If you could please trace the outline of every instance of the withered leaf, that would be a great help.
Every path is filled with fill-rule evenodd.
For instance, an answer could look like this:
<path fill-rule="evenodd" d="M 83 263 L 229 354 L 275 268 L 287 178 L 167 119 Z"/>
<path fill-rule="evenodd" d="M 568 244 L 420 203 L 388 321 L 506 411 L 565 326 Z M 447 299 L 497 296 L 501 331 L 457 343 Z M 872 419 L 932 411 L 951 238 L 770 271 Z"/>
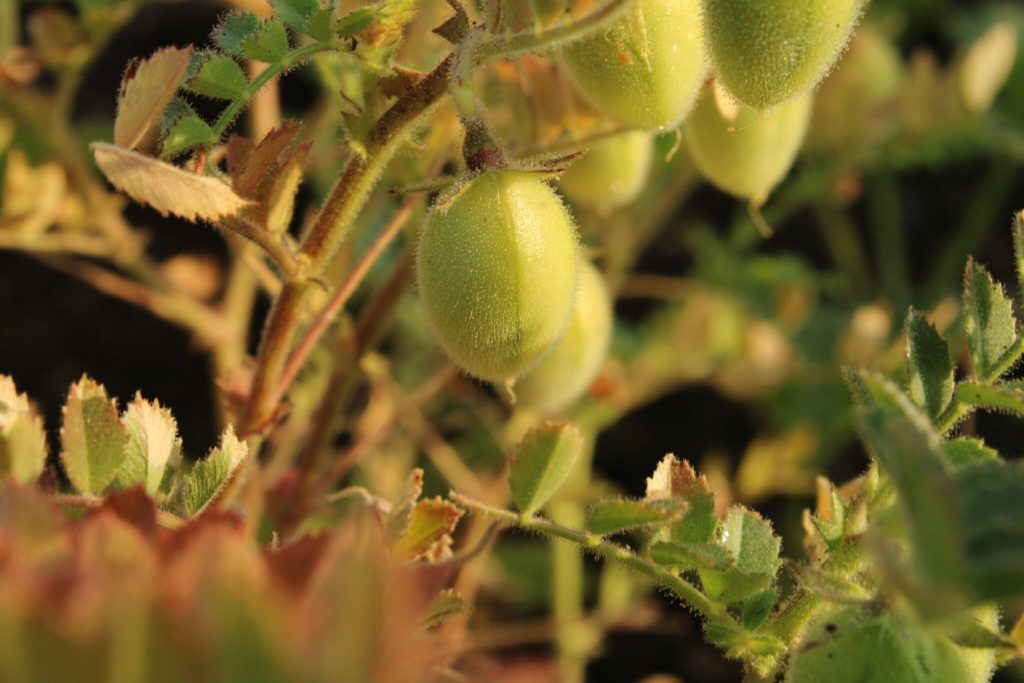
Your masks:
<path fill-rule="evenodd" d="M 124 75 L 119 95 L 114 131 L 114 142 L 117 146 L 146 153 L 154 150 L 159 137 L 161 114 L 173 97 L 185 75 L 191 60 L 192 50 L 191 46 L 183 48 L 164 48 L 156 52 L 148 59 L 130 64 Z"/>

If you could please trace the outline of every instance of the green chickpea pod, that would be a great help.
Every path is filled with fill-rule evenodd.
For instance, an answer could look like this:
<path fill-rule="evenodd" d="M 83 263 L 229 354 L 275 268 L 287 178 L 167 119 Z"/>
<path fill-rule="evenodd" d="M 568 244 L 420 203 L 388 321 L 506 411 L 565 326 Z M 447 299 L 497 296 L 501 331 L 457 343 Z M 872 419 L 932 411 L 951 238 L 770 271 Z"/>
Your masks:
<path fill-rule="evenodd" d="M 416 256 L 418 286 L 431 324 L 447 354 L 468 373 L 479 378 L 508 384 L 536 363 L 564 335 L 577 293 L 577 247 L 575 226 L 566 208 L 552 188 L 534 174 L 490 169 L 470 181 L 448 205 L 432 209 L 421 234 Z"/>
<path fill-rule="evenodd" d="M 636 7 L 609 29 L 569 44 L 563 51 L 564 61 L 580 92 L 599 111 L 627 126 L 648 130 L 661 130 L 674 128 L 689 112 L 704 80 L 706 71 L 700 22 L 699 0 L 637 0 Z"/>
<path fill-rule="evenodd" d="M 776 108 L 766 117 L 748 106 L 729 101 L 728 96 L 716 88 L 708 88 L 685 124 L 685 137 L 693 160 L 703 175 L 717 187 L 738 197 L 749 199 L 756 205 L 763 204 L 772 189 L 788 174 L 802 143 L 810 117 L 812 101 L 809 96 L 804 96 Z"/>
<path fill-rule="evenodd" d="M 756 110 L 765 110 L 790 100 L 811 89 L 824 78 L 842 52 L 861 15 L 864 0 L 703 0 L 704 27 L 716 75 L 734 97 Z"/>
<path fill-rule="evenodd" d="M 551 352 L 533 369 L 526 374 L 516 385 L 517 405 L 548 414 L 562 412 L 579 398 L 592 383 L 608 351 L 613 323 L 612 303 L 601 274 L 592 264 L 583 260 L 580 267 L 579 293 L 566 333 Z"/>
<path fill-rule="evenodd" d="M 650 134 L 636 131 L 602 139 L 594 144 L 559 179 L 559 187 L 570 200 L 604 211 L 630 204 L 642 191 L 649 175 L 653 153 L 653 142 Z"/>

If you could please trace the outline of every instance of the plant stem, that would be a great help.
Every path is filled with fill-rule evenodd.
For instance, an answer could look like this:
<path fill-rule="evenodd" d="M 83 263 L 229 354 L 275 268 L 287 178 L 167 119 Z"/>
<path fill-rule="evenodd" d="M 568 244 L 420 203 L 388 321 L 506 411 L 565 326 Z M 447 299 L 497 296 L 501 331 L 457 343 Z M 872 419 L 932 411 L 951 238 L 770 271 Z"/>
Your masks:
<path fill-rule="evenodd" d="M 982 384 L 992 384 L 1019 361 L 1024 352 L 1024 335 L 1021 335 L 1006 351 L 989 372 L 979 377 L 977 381 Z M 943 436 L 952 429 L 962 418 L 975 409 L 975 406 L 963 402 L 955 391 L 953 396 L 946 408 L 935 420 L 936 429 Z"/>
<path fill-rule="evenodd" d="M 671 591 L 703 616 L 720 624 L 741 628 L 735 619 L 724 606 L 714 602 L 688 581 L 664 568 L 635 554 L 626 548 L 595 535 L 565 527 L 541 517 L 521 515 L 510 511 L 493 507 L 453 491 L 449 496 L 451 500 L 471 511 L 487 515 L 506 524 L 541 534 L 548 537 L 568 540 L 606 559 L 615 560 L 648 577 Z"/>

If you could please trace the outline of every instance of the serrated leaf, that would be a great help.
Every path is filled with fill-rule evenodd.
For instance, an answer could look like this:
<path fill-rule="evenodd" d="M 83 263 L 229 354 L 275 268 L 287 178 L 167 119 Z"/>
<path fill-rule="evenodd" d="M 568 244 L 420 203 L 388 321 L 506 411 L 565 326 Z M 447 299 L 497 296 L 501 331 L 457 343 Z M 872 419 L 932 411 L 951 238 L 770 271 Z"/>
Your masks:
<path fill-rule="evenodd" d="M 162 407 L 158 401 L 148 402 L 138 392 L 122 415 L 121 420 L 129 436 L 125 460 L 118 474 L 118 481 L 124 488 L 140 483 L 149 495 L 155 497 L 160 490 L 169 466 L 175 466 L 181 459 L 181 440 L 178 436 L 176 422 L 169 409 Z"/>
<path fill-rule="evenodd" d="M 681 545 L 696 545 L 713 542 L 718 528 L 718 521 L 715 515 L 714 497 L 704 476 L 698 476 L 688 461 L 680 461 L 670 453 L 662 459 L 652 476 L 647 479 L 646 488 L 646 501 L 676 501 L 685 510 L 680 518 L 670 526 L 668 530 L 659 534 L 662 540 L 668 540 Z"/>
<path fill-rule="evenodd" d="M 260 19 L 253 13 L 246 11 L 233 11 L 224 17 L 214 30 L 212 36 L 214 44 L 222 50 L 238 57 L 246 56 L 243 49 L 245 42 L 257 34 L 261 24 Z"/>
<path fill-rule="evenodd" d="M 91 147 L 97 165 L 111 183 L 140 203 L 150 206 L 165 216 L 172 214 L 191 221 L 202 220 L 213 222 L 236 214 L 244 208 L 248 202 L 236 194 L 229 186 L 214 178 L 189 173 L 173 165 L 105 143 L 93 143 Z"/>
<path fill-rule="evenodd" d="M 985 378 L 991 373 L 1006 352 L 1017 339 L 1016 324 L 1010 300 L 1006 297 L 1002 285 L 994 281 L 988 271 L 972 259 L 968 262 L 965 273 L 964 296 L 964 322 L 975 376 Z"/>
<path fill-rule="evenodd" d="M 234 185 L 235 190 L 241 197 L 255 198 L 259 187 L 264 183 L 278 164 L 282 157 L 292 144 L 301 127 L 295 123 L 287 122 L 270 131 L 255 147 L 231 143 L 239 139 L 234 137 L 229 144 L 229 169 Z"/>
<path fill-rule="evenodd" d="M 187 516 L 194 516 L 200 513 L 220 495 L 229 482 L 234 473 L 247 456 L 248 452 L 247 445 L 238 439 L 233 429 L 230 427 L 222 434 L 220 444 L 209 453 L 206 458 L 193 464 L 192 468 L 182 477 L 179 502 L 180 510 Z"/>
<path fill-rule="evenodd" d="M 775 535 L 769 522 L 753 511 L 737 505 L 730 508 L 722 525 L 719 544 L 733 559 L 733 565 L 726 571 L 701 571 L 700 575 L 706 591 L 712 597 L 726 603 L 740 602 L 770 586 L 781 563 L 779 556 L 781 548 L 781 539 Z"/>
<path fill-rule="evenodd" d="M 539 510 L 562 485 L 570 473 L 583 445 L 582 433 L 572 424 L 548 424 L 532 430 L 526 435 L 511 458 L 509 482 L 514 502 L 523 514 L 532 514 Z"/>
<path fill-rule="evenodd" d="M 305 33 L 310 19 L 321 9 L 319 0 L 270 0 L 275 13 L 291 28 L 298 33 Z"/>
<path fill-rule="evenodd" d="M 146 60 L 131 63 L 124 74 L 118 98 L 117 113 L 114 126 L 114 144 L 123 148 L 147 153 L 155 150 L 160 130 L 160 119 L 163 111 L 172 99 L 188 70 L 192 56 L 192 47 L 180 48 L 166 48 L 159 50 Z"/>
<path fill-rule="evenodd" d="M 1017 271 L 1019 295 L 1024 298 L 1024 210 L 1015 213 L 1012 229 L 1012 236 L 1014 248 L 1016 271 Z"/>
<path fill-rule="evenodd" d="M 386 527 L 390 538 L 396 541 L 408 526 L 411 513 L 422 494 L 424 470 L 415 467 L 410 473 L 399 496 L 393 503 L 387 519 Z"/>
<path fill-rule="evenodd" d="M 982 462 L 1001 460 L 998 452 L 988 446 L 980 439 L 963 437 L 944 442 L 942 447 L 952 468 L 958 468 Z"/>
<path fill-rule="evenodd" d="M 193 55 L 184 84 L 185 88 L 194 93 L 217 99 L 230 100 L 241 99 L 246 94 L 248 80 L 240 65 L 232 58 L 224 54 L 212 52 L 201 52 Z"/>
<path fill-rule="evenodd" d="M 395 557 L 402 561 L 412 561 L 420 558 L 435 561 L 449 558 L 452 539 L 450 535 L 454 530 L 463 511 L 452 503 L 440 498 L 421 500 L 411 510 L 406 527 L 394 546 Z"/>
<path fill-rule="evenodd" d="M 950 358 L 948 346 L 931 323 L 919 312 L 911 310 L 907 319 L 906 328 L 908 366 L 910 375 L 909 392 L 912 399 L 932 417 L 937 417 L 948 404 L 952 396 L 954 383 L 954 365 Z"/>
<path fill-rule="evenodd" d="M 682 570 L 708 570 L 723 571 L 731 567 L 734 561 L 730 554 L 722 546 L 706 543 L 698 543 L 680 544 L 664 542 L 656 542 L 649 548 L 649 554 L 652 560 L 659 564 L 672 566 Z"/>
<path fill-rule="evenodd" d="M 1024 414 L 1024 385 L 1014 382 L 991 385 L 973 381 L 966 381 L 956 387 L 956 396 L 961 402 L 988 410 L 1012 414 L 1020 416 Z"/>
<path fill-rule="evenodd" d="M 0 374 L 0 478 L 10 477 L 18 483 L 27 484 L 34 482 L 44 470 L 47 456 L 47 443 L 42 419 L 31 407 L 27 395 L 18 393 L 12 378 Z"/>
<path fill-rule="evenodd" d="M 846 605 L 867 603 L 873 597 L 866 589 L 848 578 L 823 571 L 818 568 L 803 564 L 793 563 L 789 566 L 800 585 L 810 592 L 833 603 Z"/>
<path fill-rule="evenodd" d="M 375 8 L 365 7 L 350 12 L 343 16 L 336 27 L 336 31 L 340 37 L 349 38 L 357 35 L 372 24 L 375 20 L 377 16 L 377 12 Z"/>
<path fill-rule="evenodd" d="M 161 158 L 170 158 L 194 147 L 214 141 L 214 133 L 208 124 L 194 113 L 187 113 L 176 120 L 169 128 L 162 144 L 161 153 Z"/>
<path fill-rule="evenodd" d="M 255 34 L 242 43 L 242 53 L 247 58 L 267 63 L 275 63 L 281 60 L 289 50 L 289 42 L 287 32 L 281 21 L 275 18 L 264 21 Z"/>
<path fill-rule="evenodd" d="M 628 530 L 661 524 L 669 521 L 677 517 L 679 513 L 673 510 L 658 506 L 648 502 L 623 499 L 600 502 L 591 509 L 588 524 L 589 532 L 599 535 L 609 535 Z"/>
<path fill-rule="evenodd" d="M 61 458 L 68 476 L 75 488 L 82 494 L 91 495 L 99 494 L 113 481 L 125 458 L 128 441 L 128 434 L 120 422 L 116 402 L 107 397 L 105 388 L 84 375 L 80 380 L 71 386 L 63 411 L 61 434 Z"/>
<path fill-rule="evenodd" d="M 332 39 L 333 10 L 329 9 L 321 9 L 312 16 L 307 22 L 306 33 L 315 40 L 323 42 Z"/>
<path fill-rule="evenodd" d="M 769 589 L 750 597 L 743 603 L 742 614 L 742 622 L 745 628 L 749 630 L 756 630 L 764 623 L 774 606 L 778 597 L 778 593 L 773 589 Z"/>

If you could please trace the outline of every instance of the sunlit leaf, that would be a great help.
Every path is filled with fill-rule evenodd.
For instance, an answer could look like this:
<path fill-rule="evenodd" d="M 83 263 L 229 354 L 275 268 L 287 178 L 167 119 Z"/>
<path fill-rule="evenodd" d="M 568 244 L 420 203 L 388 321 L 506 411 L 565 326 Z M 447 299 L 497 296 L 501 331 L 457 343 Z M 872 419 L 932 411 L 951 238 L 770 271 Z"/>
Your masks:
<path fill-rule="evenodd" d="M 192 58 L 192 48 L 163 48 L 144 61 L 131 62 L 126 70 L 121 86 L 114 128 L 114 144 L 125 149 L 148 153 L 154 151 L 159 136 L 161 116 L 166 106 L 170 103 L 187 72 Z"/>
<path fill-rule="evenodd" d="M 975 376 L 985 377 L 993 371 L 1005 353 L 1017 339 L 1016 324 L 1012 304 L 1005 294 L 1002 285 L 995 282 L 984 267 L 970 259 L 966 268 L 964 288 L 964 321 Z"/>
<path fill-rule="evenodd" d="M 177 434 L 177 424 L 169 409 L 162 407 L 158 401 L 146 401 L 138 393 L 122 414 L 122 422 L 129 436 L 125 461 L 118 475 L 118 481 L 124 486 L 141 483 L 151 496 L 157 495 L 168 467 L 176 465 L 180 461 L 181 451 L 181 440 Z"/>
<path fill-rule="evenodd" d="M 63 411 L 61 434 L 61 457 L 69 479 L 78 491 L 87 495 L 100 493 L 113 481 L 125 459 L 129 437 L 119 418 L 116 402 L 107 397 L 105 387 L 84 376 L 71 386 Z"/>
<path fill-rule="evenodd" d="M 666 522 L 677 516 L 675 511 L 658 506 L 649 502 L 623 499 L 600 502 L 591 509 L 588 522 L 588 528 L 593 534 L 604 535 L 614 534 L 622 531 L 655 525 Z"/>
<path fill-rule="evenodd" d="M 582 435 L 576 427 L 570 424 L 549 424 L 534 429 L 526 435 L 512 457 L 509 482 L 516 505 L 524 514 L 532 514 L 541 508 L 560 487 L 568 476 L 582 448 Z"/>
<path fill-rule="evenodd" d="M 248 85 L 248 80 L 240 65 L 232 58 L 226 55 L 214 52 L 204 52 L 194 54 L 185 79 L 184 87 L 192 92 L 212 98 L 227 100 L 239 99 L 245 95 Z"/>
<path fill-rule="evenodd" d="M 449 556 L 452 539 L 450 535 L 464 512 L 452 503 L 439 498 L 419 501 L 411 510 L 406 527 L 394 546 L 394 551 L 397 558 L 407 561 L 423 558 L 429 560 L 441 560 Z"/>
<path fill-rule="evenodd" d="M 199 514 L 217 498 L 226 487 L 237 468 L 246 457 L 248 452 L 246 444 L 238 440 L 233 429 L 229 428 L 222 434 L 220 444 L 209 453 L 206 458 L 195 463 L 189 471 L 183 475 L 179 503 L 184 514 L 191 516 Z"/>
<path fill-rule="evenodd" d="M 9 476 L 19 483 L 31 483 L 37 479 L 45 467 L 47 455 L 46 435 L 43 426 L 42 418 L 33 410 L 25 394 L 19 394 L 12 379 L 4 375 L 0 375 L 0 479 Z"/>
<path fill-rule="evenodd" d="M 906 323 L 908 367 L 910 375 L 909 392 L 914 401 L 933 417 L 938 416 L 950 401 L 953 392 L 954 374 L 954 366 L 950 358 L 948 346 L 930 322 L 919 312 L 911 310 Z"/>

